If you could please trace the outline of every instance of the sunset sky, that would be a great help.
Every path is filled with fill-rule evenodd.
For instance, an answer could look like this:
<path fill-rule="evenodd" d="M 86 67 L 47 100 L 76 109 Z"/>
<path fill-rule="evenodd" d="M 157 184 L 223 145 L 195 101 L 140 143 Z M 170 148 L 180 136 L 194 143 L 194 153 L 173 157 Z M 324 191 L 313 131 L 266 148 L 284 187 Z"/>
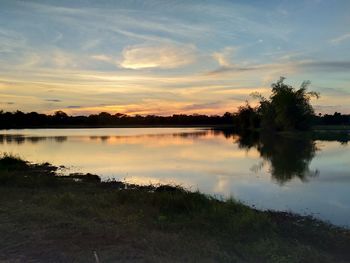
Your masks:
<path fill-rule="evenodd" d="M 321 93 L 321 99 L 312 101 L 317 113 L 331 113 L 338 111 L 350 114 L 350 1 L 324 0 L 286 1 L 172 1 L 163 0 L 131 1 L 104 0 L 100 1 L 84 0 L 68 1 L 0 0 L 0 109 L 11 111 L 17 110 L 50 113 L 59 110 L 76 115 L 105 111 L 113 113 L 169 115 L 175 113 L 190 113 L 221 114 L 227 111 L 233 111 L 247 99 L 253 102 L 249 94 L 256 91 L 268 96 L 271 84 L 281 76 L 287 77 L 287 82 L 297 87 L 304 80 L 312 80 L 311 89 Z"/>

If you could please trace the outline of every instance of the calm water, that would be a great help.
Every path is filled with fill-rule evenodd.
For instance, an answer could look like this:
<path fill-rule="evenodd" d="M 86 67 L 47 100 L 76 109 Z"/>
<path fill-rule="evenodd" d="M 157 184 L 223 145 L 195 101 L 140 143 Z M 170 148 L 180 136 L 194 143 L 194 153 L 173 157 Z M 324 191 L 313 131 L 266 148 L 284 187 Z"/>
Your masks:
<path fill-rule="evenodd" d="M 70 168 L 70 172 L 89 172 L 98 174 L 105 179 L 112 178 L 140 184 L 159 183 L 173 183 L 182 185 L 191 189 L 226 197 L 230 196 L 261 209 L 287 210 L 303 214 L 312 214 L 316 217 L 330 221 L 336 224 L 350 226 L 350 147 L 347 143 L 350 133 L 331 135 L 325 134 L 310 138 L 291 138 L 260 136 L 253 134 L 243 137 L 208 129 L 176 128 L 124 128 L 122 129 L 104 129 L 20 130 L 0 131 L 0 152 L 11 152 L 33 162 L 49 162 L 56 165 L 63 165 Z"/>

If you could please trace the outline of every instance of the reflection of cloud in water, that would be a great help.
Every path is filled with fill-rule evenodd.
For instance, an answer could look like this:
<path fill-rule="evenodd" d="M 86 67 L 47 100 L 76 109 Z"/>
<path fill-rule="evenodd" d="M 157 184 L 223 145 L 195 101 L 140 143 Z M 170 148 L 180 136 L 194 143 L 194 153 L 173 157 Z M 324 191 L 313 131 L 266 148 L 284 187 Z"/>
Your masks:
<path fill-rule="evenodd" d="M 224 176 L 219 176 L 215 185 L 213 188 L 213 192 L 218 193 L 226 193 L 230 191 L 230 182 L 229 178 L 228 178 Z"/>
<path fill-rule="evenodd" d="M 327 218 L 336 218 L 337 211 L 341 214 L 339 221 L 343 222 L 350 218 L 350 212 L 339 210 L 326 202 L 333 199 L 341 204 L 350 203 L 348 192 L 349 182 L 347 174 L 350 169 L 348 162 L 349 156 L 348 146 L 340 146 L 338 141 L 323 141 L 319 139 L 315 145 L 312 135 L 308 138 L 281 138 L 277 135 L 273 139 L 258 134 L 239 136 L 227 131 L 181 129 L 128 129 L 36 130 L 4 131 L 0 138 L 1 151 L 11 152 L 33 162 L 50 162 L 56 165 L 64 165 L 72 167 L 71 171 L 98 173 L 104 180 L 114 178 L 140 184 L 159 183 L 170 183 L 179 184 L 194 190 L 198 189 L 206 193 L 222 195 L 227 197 L 231 195 L 244 202 L 268 209 L 286 209 L 290 208 L 294 211 L 305 211 L 307 207 L 314 212 L 320 212 Z M 322 172 L 316 177 L 310 177 L 309 171 L 313 172 L 318 169 Z M 307 184 L 299 179 L 309 179 Z"/>
<path fill-rule="evenodd" d="M 343 172 L 343 173 L 332 175 L 326 176 L 318 179 L 318 181 L 323 182 L 331 183 L 337 181 L 335 182 L 343 183 L 350 183 L 350 172 L 346 173 Z"/>

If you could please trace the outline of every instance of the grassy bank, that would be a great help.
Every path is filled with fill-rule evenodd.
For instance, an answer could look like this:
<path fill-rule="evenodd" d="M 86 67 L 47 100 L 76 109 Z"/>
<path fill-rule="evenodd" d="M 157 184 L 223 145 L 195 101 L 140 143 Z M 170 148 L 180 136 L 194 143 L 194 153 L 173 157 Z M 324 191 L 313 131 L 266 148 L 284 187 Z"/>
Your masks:
<path fill-rule="evenodd" d="M 165 186 L 143 186 L 129 185 L 119 182 L 100 182 L 99 176 L 74 174 L 70 176 L 57 176 L 57 168 L 48 164 L 34 165 L 10 156 L 3 156 L 0 161 L 0 261 L 11 262 L 97 262 L 96 257 L 102 262 L 270 262 L 350 262 L 350 232 L 309 218 L 284 213 L 256 211 L 233 200 L 222 202 L 197 192 L 189 192 L 179 187 Z"/>
<path fill-rule="evenodd" d="M 350 131 L 350 125 L 316 125 L 312 127 L 313 130 L 318 131 Z"/>

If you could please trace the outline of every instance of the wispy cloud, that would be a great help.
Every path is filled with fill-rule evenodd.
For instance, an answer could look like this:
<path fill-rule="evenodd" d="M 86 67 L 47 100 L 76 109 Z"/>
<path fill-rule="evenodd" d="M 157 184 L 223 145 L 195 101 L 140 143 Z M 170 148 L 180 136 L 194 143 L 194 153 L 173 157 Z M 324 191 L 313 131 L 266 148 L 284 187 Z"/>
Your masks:
<path fill-rule="evenodd" d="M 323 94 L 325 94 L 333 96 L 350 96 L 350 91 L 344 89 L 338 88 L 338 89 L 326 87 L 318 87 L 318 90 Z"/>
<path fill-rule="evenodd" d="M 237 48 L 235 47 L 225 47 L 222 51 L 216 52 L 213 53 L 213 57 L 218 63 L 221 67 L 229 67 L 233 66 L 232 61 L 232 57 Z"/>
<path fill-rule="evenodd" d="M 310 61 L 301 63 L 297 63 L 298 66 L 316 71 L 325 71 L 330 72 L 328 71 L 339 72 L 349 72 L 350 70 L 350 60 L 346 60 L 344 61 Z"/>
<path fill-rule="evenodd" d="M 211 76 L 215 75 L 231 73 L 235 73 L 251 71 L 257 71 L 263 69 L 265 69 L 272 66 L 268 65 L 261 65 L 243 66 L 237 66 L 234 65 L 230 66 L 220 67 L 214 70 L 207 72 L 206 74 Z"/>
<path fill-rule="evenodd" d="M 175 68 L 189 64 L 195 62 L 195 47 L 190 45 L 186 46 L 180 46 L 168 44 L 163 44 L 159 46 L 157 45 L 148 45 L 134 46 L 128 47 L 123 50 L 122 59 L 120 63 L 121 67 L 132 69 L 155 68 L 164 68 L 166 69 Z"/>
<path fill-rule="evenodd" d="M 67 106 L 66 108 L 71 109 L 78 109 L 82 107 L 83 106 L 75 105 L 69 105 L 71 106 Z"/>
<path fill-rule="evenodd" d="M 350 61 L 324 61 L 303 60 L 299 61 L 295 61 L 283 63 L 279 62 L 267 64 L 258 64 L 244 65 L 240 66 L 238 65 L 234 65 L 223 67 L 210 71 L 205 74 L 212 75 L 229 74 L 249 71 L 262 72 L 278 70 L 285 74 L 290 73 L 297 71 L 306 70 L 317 72 L 321 71 L 336 72 L 346 72 L 350 71 Z"/>
<path fill-rule="evenodd" d="M 323 114 L 328 113 L 332 113 L 336 111 L 340 111 L 344 110 L 342 106 L 343 105 L 316 105 L 318 104 L 314 105 L 314 108 L 317 113 L 321 113 Z"/>
<path fill-rule="evenodd" d="M 4 105 L 13 105 L 16 103 L 12 102 L 0 102 L 0 106 L 1 104 Z"/>
<path fill-rule="evenodd" d="M 207 109 L 209 108 L 214 109 L 221 109 L 223 105 L 221 104 L 224 104 L 220 101 L 216 101 L 214 102 L 210 102 L 198 104 L 192 104 L 185 107 L 183 109 L 187 111 L 193 111 Z"/>
<path fill-rule="evenodd" d="M 337 37 L 330 40 L 331 43 L 336 44 L 340 44 L 342 42 L 350 39 L 350 33 L 346 33 L 342 35 Z"/>
<path fill-rule="evenodd" d="M 0 56 L 2 52 L 3 53 L 10 53 L 18 51 L 18 49 L 25 47 L 26 41 L 26 39 L 19 33 L 12 30 L 4 29 L 0 29 Z"/>
<path fill-rule="evenodd" d="M 99 54 L 97 55 L 91 55 L 90 57 L 94 60 L 108 62 L 112 62 L 115 60 L 111 57 L 103 54 Z"/>
<path fill-rule="evenodd" d="M 109 104 L 111 105 L 85 106 L 69 106 L 62 109 L 71 114 L 77 115 L 78 114 L 87 114 L 98 113 L 102 111 L 113 113 L 121 113 L 133 115 L 137 114 L 146 115 L 152 115 L 154 114 L 166 116 L 166 115 L 179 114 L 191 114 L 195 113 L 202 114 L 213 114 L 224 113 L 228 107 L 232 106 L 232 100 L 224 101 L 210 102 L 198 104 L 194 104 L 188 101 L 178 101 L 164 100 L 150 99 L 146 99 L 140 104 L 129 103 L 122 105 Z M 58 109 L 54 109 L 53 112 Z"/>
<path fill-rule="evenodd" d="M 61 100 L 57 99 L 47 99 L 44 101 L 53 102 L 61 102 Z"/>

